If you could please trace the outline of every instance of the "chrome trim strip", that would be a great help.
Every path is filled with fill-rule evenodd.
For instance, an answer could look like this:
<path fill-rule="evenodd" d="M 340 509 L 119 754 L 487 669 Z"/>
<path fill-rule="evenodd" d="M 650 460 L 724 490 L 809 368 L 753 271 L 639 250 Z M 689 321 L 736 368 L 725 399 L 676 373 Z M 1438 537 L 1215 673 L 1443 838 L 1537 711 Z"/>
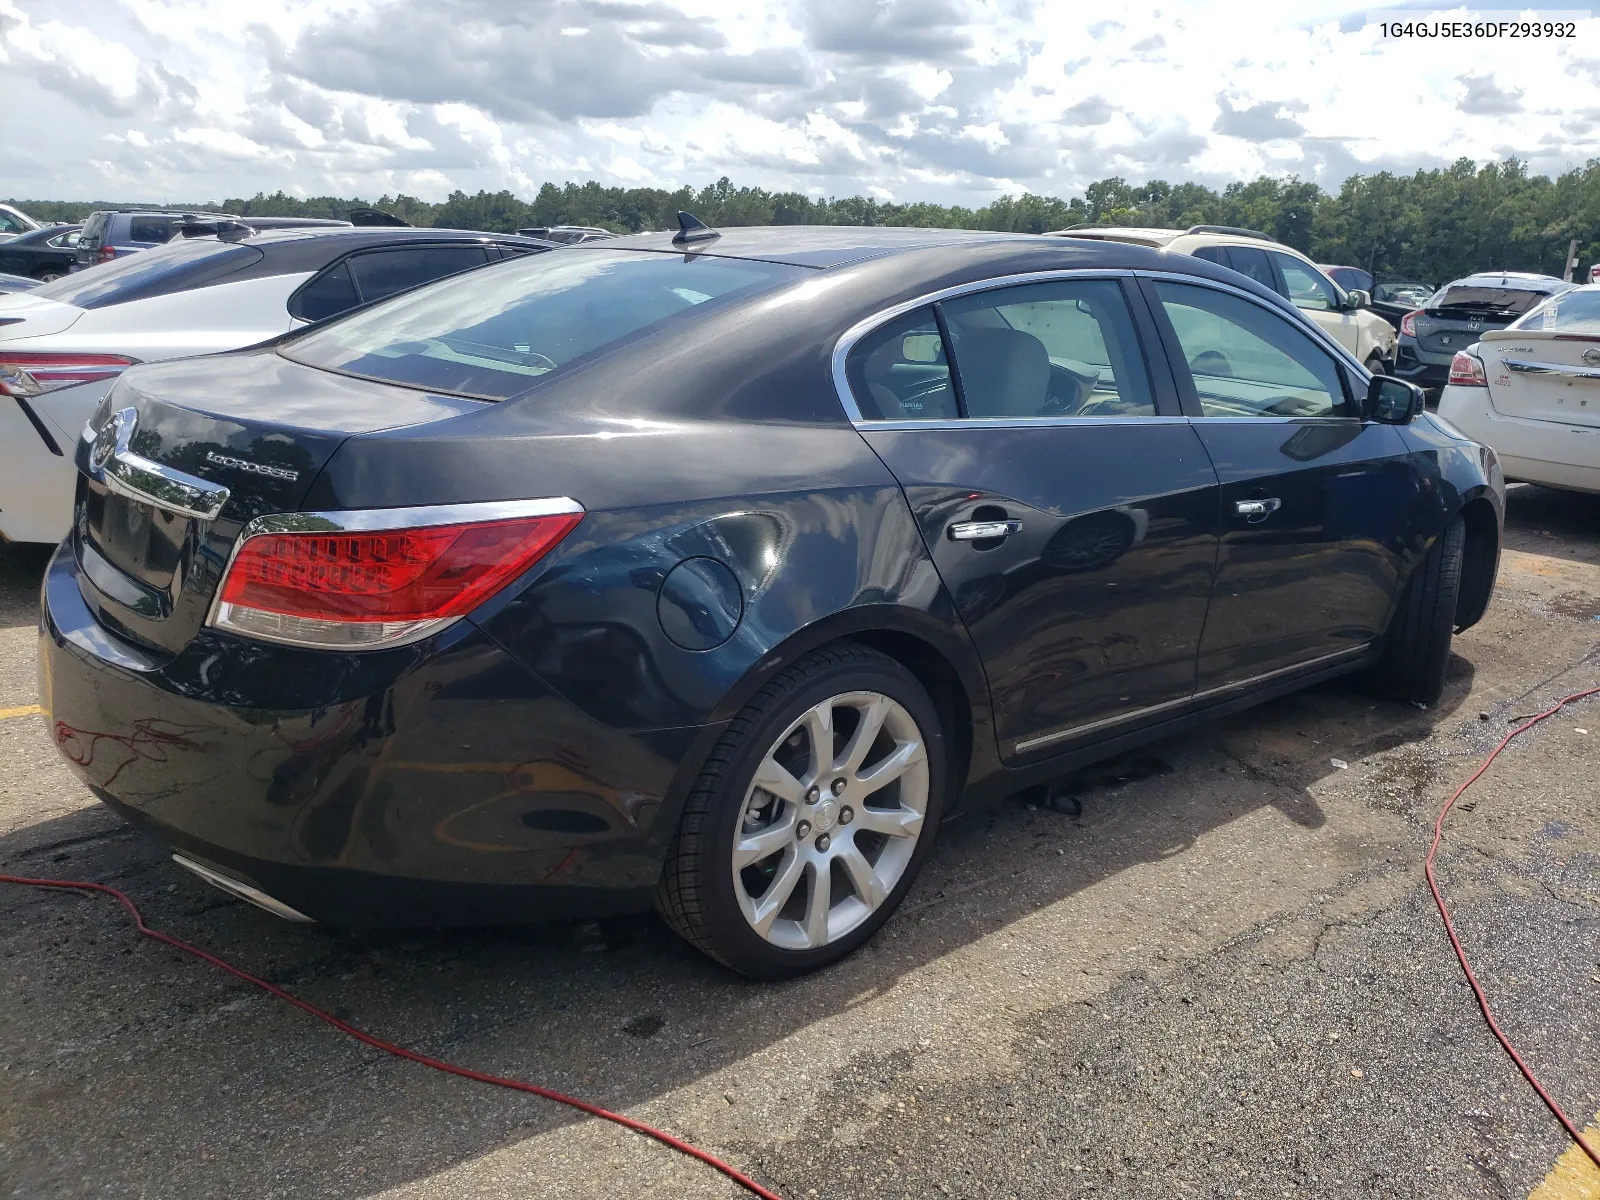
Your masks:
<path fill-rule="evenodd" d="M 860 339 L 875 328 L 908 312 L 943 300 L 974 293 L 1033 283 L 1067 280 L 1116 279 L 1131 278 L 1135 273 L 1127 269 L 1103 268 L 1077 268 L 1046 270 L 983 279 L 941 289 L 881 310 L 849 327 L 836 342 L 832 357 L 832 373 L 836 391 L 850 420 L 857 424 L 869 421 L 874 425 L 905 429 L 913 427 L 912 422 L 864 418 L 851 392 L 845 367 L 849 353 Z M 963 418 L 956 427 L 963 428 L 974 426 L 997 427 L 1003 419 Z M 1028 418 L 1029 423 L 1060 424 L 1066 422 L 1045 418 Z"/>
<path fill-rule="evenodd" d="M 256 906 L 282 919 L 300 923 L 314 923 L 313 919 L 254 887 L 205 866 L 179 853 L 173 853 L 173 861 L 219 889 Z"/>
<path fill-rule="evenodd" d="M 364 532 L 545 516 L 585 514 L 583 506 L 569 497 L 492 501 L 425 506 L 269 514 L 253 519 L 238 533 L 218 581 L 205 622 L 208 627 L 227 628 L 223 621 L 229 606 L 222 601 L 222 586 L 244 544 L 253 537 L 266 534 L 357 531 Z M 389 649 L 425 638 L 460 619 L 448 618 L 427 622 L 404 638 L 371 647 L 351 647 L 347 650 Z M 239 635 L 267 641 L 276 640 L 255 631 Z M 305 649 L 315 649 L 298 642 L 283 642 Z"/>
<path fill-rule="evenodd" d="M 1565 364 L 1558 364 L 1503 358 L 1500 362 L 1511 372 L 1576 379 L 1600 379 L 1600 368 L 1582 368 Z"/>
<path fill-rule="evenodd" d="M 1200 701 L 1243 690 L 1282 677 L 1364 654 L 1370 650 L 1373 642 L 1360 645 L 1241 680 L 1211 688 L 1185 697 L 1110 717 L 1017 741 L 1012 746 L 1013 755 L 1024 754 L 1038 748 L 1120 724 L 1135 722 L 1160 713 L 1188 706 Z"/>
<path fill-rule="evenodd" d="M 952 430 L 1065 427 L 1104 427 L 1114 424 L 1120 427 L 1135 425 L 1181 425 L 1190 422 L 1187 416 L 1156 416 L 1119 417 L 1030 417 L 918 419 L 877 419 L 865 418 L 854 423 L 860 431 Z"/>
<path fill-rule="evenodd" d="M 93 477 L 110 490 L 138 502 L 203 521 L 214 521 L 231 495 L 228 488 L 150 460 L 131 451 L 131 439 L 137 423 L 137 410 L 126 408 L 114 413 L 93 439 L 88 462 Z"/>

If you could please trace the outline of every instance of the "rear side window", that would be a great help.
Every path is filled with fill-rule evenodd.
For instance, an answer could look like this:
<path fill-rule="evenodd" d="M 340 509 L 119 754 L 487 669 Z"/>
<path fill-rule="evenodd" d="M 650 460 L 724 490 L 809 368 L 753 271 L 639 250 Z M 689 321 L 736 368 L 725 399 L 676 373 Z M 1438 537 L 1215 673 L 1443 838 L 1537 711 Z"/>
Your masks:
<path fill-rule="evenodd" d="M 88 309 L 98 308 L 205 286 L 264 258 L 259 248 L 207 239 L 187 240 L 120 257 L 89 271 L 67 275 L 32 290 L 30 294 Z"/>
<path fill-rule="evenodd" d="M 1232 246 L 1228 248 L 1228 265 L 1234 270 L 1249 277 L 1268 289 L 1277 293 L 1281 289 L 1265 251 L 1255 247 Z"/>
<path fill-rule="evenodd" d="M 1224 248 L 1219 246 L 1203 246 L 1193 251 L 1193 257 L 1205 260 L 1221 266 L 1227 266 L 1226 254 Z"/>
<path fill-rule="evenodd" d="M 338 262 L 303 286 L 292 298 L 289 308 L 291 316 L 307 321 L 318 321 L 357 306 L 360 300 L 353 283 L 347 262 Z"/>
<path fill-rule="evenodd" d="M 279 347 L 279 354 L 307 365 L 416 388 L 497 400 L 524 393 L 544 377 L 596 356 L 636 337 L 711 313 L 811 273 L 804 267 L 703 255 L 690 260 L 679 254 L 576 249 L 505 262 L 492 271 L 459 279 L 446 279 L 313 330 Z"/>
<path fill-rule="evenodd" d="M 1155 415 L 1154 400 L 1135 330 L 1120 286 L 1110 280 L 1073 280 L 1002 289 L 954 299 L 942 305 L 967 414 L 971 418 L 1038 417 L 1114 417 Z"/>
<path fill-rule="evenodd" d="M 170 239 L 176 222 L 170 217 L 146 217 L 134 216 L 130 218 L 129 240 L 136 242 L 164 243 Z"/>
<path fill-rule="evenodd" d="M 931 307 L 913 311 L 870 332 L 852 351 L 847 369 L 851 389 L 864 418 L 871 420 L 948 420 L 960 417 L 939 325 Z"/>
<path fill-rule="evenodd" d="M 81 231 L 80 242 L 99 245 L 107 224 L 108 216 L 105 212 L 95 212 L 90 214 Z"/>
<path fill-rule="evenodd" d="M 382 299 L 409 288 L 485 264 L 487 256 L 482 246 L 462 246 L 409 247 L 377 251 L 352 256 L 348 264 L 364 304 Z"/>

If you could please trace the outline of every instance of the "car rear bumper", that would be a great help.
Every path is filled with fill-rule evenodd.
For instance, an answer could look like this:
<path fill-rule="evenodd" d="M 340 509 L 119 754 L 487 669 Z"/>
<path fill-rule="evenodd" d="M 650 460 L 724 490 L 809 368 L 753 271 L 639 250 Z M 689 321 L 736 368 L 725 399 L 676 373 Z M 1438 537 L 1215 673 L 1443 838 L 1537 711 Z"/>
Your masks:
<path fill-rule="evenodd" d="M 1448 381 L 1451 359 L 1445 359 L 1442 363 L 1429 361 L 1419 355 L 1414 346 L 1402 343 L 1397 349 L 1391 374 L 1423 388 L 1432 390 L 1444 387 Z"/>
<path fill-rule="evenodd" d="M 1580 433 L 1567 424 L 1501 415 L 1490 406 L 1487 389 L 1480 387 L 1446 386 L 1441 395 L 1437 413 L 1466 435 L 1495 449 L 1507 480 L 1535 483 L 1558 488 L 1600 493 L 1600 429 Z"/>
<path fill-rule="evenodd" d="M 78 588 L 76 560 L 67 542 L 45 572 L 40 623 L 41 698 L 56 746 L 101 801 L 187 858 L 317 921 L 346 926 L 462 924 L 546 919 L 642 910 L 648 907 L 678 812 L 667 798 L 698 729 L 628 733 L 607 729 L 556 696 L 469 622 L 452 627 L 433 647 L 395 655 L 390 670 L 367 670 L 359 692 L 331 690 L 320 703 L 281 704 L 283 690 L 301 678 L 336 679 L 338 672 L 297 670 L 293 654 L 279 665 L 292 678 L 266 708 L 242 704 L 255 690 L 239 681 L 279 649 L 210 634 L 192 651 L 215 663 L 155 662 L 99 624 Z"/>

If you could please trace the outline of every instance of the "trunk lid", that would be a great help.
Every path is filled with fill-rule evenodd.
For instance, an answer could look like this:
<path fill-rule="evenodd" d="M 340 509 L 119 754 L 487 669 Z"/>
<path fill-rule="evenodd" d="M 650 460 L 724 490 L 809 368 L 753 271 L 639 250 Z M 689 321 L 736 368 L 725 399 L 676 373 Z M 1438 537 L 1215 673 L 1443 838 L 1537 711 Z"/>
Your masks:
<path fill-rule="evenodd" d="M 1483 336 L 1479 348 L 1488 383 L 1490 402 L 1496 411 L 1507 416 L 1560 423 L 1587 430 L 1600 427 L 1600 334 L 1561 333 L 1547 330 L 1519 329 L 1491 331 Z"/>
<path fill-rule="evenodd" d="M 28 291 L 0 296 L 0 346 L 22 339 L 57 334 L 69 328 L 84 315 L 84 309 L 57 300 L 44 298 Z"/>
<path fill-rule="evenodd" d="M 91 423 L 96 441 L 80 440 L 77 451 L 79 474 L 73 536 L 85 597 L 106 627 L 150 649 L 177 653 L 198 634 L 238 534 L 254 517 L 297 510 L 320 470 L 347 436 L 444 419 L 484 407 L 482 402 L 443 397 L 341 376 L 294 364 L 267 350 L 148 365 L 123 373 Z"/>
<path fill-rule="evenodd" d="M 1501 329 L 1515 319 L 1515 314 L 1471 310 L 1429 309 L 1420 313 L 1415 320 L 1416 337 L 1419 348 L 1426 353 L 1450 357 L 1478 340 L 1485 331 Z"/>

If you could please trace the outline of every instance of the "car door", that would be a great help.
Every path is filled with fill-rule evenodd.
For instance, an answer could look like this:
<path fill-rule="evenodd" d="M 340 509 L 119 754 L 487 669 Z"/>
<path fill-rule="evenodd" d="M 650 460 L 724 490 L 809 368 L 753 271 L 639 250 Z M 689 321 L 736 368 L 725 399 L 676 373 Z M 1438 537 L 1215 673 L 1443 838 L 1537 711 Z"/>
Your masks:
<path fill-rule="evenodd" d="M 1355 313 L 1343 307 L 1343 298 L 1334 284 L 1313 267 L 1293 256 L 1279 251 L 1268 251 L 1268 255 L 1283 281 L 1282 293 L 1298 308 L 1352 354 L 1358 354 L 1359 328 Z"/>
<path fill-rule="evenodd" d="M 1130 306 L 1122 279 L 1075 277 L 968 293 L 913 311 L 862 336 L 849 356 L 847 374 L 862 414 L 861 432 L 901 483 L 941 577 L 973 639 L 989 679 L 1002 757 L 1011 759 L 1063 749 L 1113 723 L 1185 701 L 1195 689 L 1195 657 L 1205 620 L 1217 545 L 1217 480 L 1199 439 L 1179 410 L 1165 365 L 1147 363 L 1147 349 L 1158 345 L 1148 313 Z"/>
<path fill-rule="evenodd" d="M 1394 427 L 1365 420 L 1353 386 L 1359 378 L 1314 337 L 1268 303 L 1225 285 L 1157 278 L 1145 283 L 1184 402 L 1219 477 L 1221 540 L 1215 587 L 1199 655 L 1197 686 L 1203 690 L 1360 653 L 1379 636 L 1388 619 L 1401 569 L 1405 523 L 1417 486 L 1405 442 Z"/>

